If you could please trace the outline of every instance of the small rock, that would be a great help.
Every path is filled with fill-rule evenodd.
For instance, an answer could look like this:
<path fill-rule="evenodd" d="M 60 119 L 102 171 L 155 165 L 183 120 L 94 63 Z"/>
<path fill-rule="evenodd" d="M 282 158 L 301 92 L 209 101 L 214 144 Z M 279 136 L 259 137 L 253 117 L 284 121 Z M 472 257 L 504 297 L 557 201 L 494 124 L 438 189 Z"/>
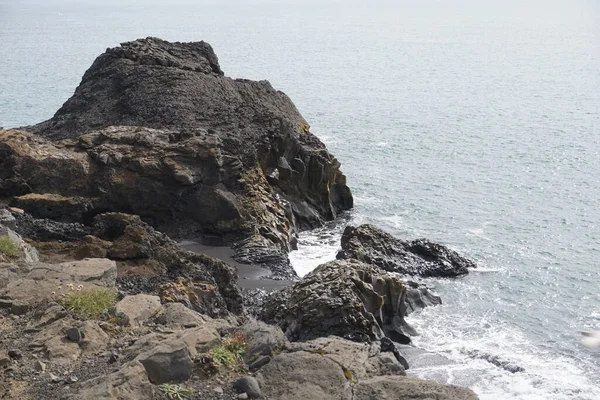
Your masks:
<path fill-rule="evenodd" d="M 12 306 L 13 300 L 4 299 L 0 299 L 0 308 L 6 309 L 10 309 Z"/>
<path fill-rule="evenodd" d="M 76 383 L 79 379 L 75 376 L 69 376 L 65 381 L 66 384 L 72 384 Z"/>
<path fill-rule="evenodd" d="M 8 356 L 12 359 L 22 359 L 22 353 L 18 350 L 11 350 L 9 351 L 8 352 Z"/>
<path fill-rule="evenodd" d="M 118 352 L 114 351 L 115 352 L 112 352 L 108 360 L 108 364 L 111 364 L 117 361 L 119 357 L 119 356 Z"/>
<path fill-rule="evenodd" d="M 34 367 L 37 371 L 41 371 L 41 372 L 45 371 L 46 367 L 46 364 L 39 360 L 37 360 L 34 365 Z"/>
<path fill-rule="evenodd" d="M 234 382 L 233 387 L 236 391 L 241 392 L 247 394 L 249 398 L 258 398 L 262 397 L 262 395 L 259 384 L 255 378 L 250 376 L 246 376 L 238 379 Z"/>
<path fill-rule="evenodd" d="M 242 399 L 248 399 L 249 397 L 247 393 L 242 393 L 238 395 L 237 398 L 241 400 Z"/>
<path fill-rule="evenodd" d="M 271 361 L 271 357 L 267 356 L 258 356 L 257 358 L 248 365 L 248 367 L 250 371 L 256 371 L 260 369 L 263 366 L 267 364 Z"/>
<path fill-rule="evenodd" d="M 0 368 L 5 367 L 11 364 L 11 359 L 8 355 L 0 354 Z"/>
<path fill-rule="evenodd" d="M 218 386 L 214 388 L 213 387 L 214 392 L 218 393 L 219 394 L 223 394 L 224 392 L 223 388 L 219 386 Z"/>
<path fill-rule="evenodd" d="M 49 378 L 52 383 L 57 383 L 61 381 L 61 378 L 56 375 L 52 373 L 49 373 Z"/>
<path fill-rule="evenodd" d="M 27 313 L 29 311 L 30 307 L 28 303 L 16 301 L 12 303 L 11 308 L 11 313 L 14 315 L 23 315 Z"/>
<path fill-rule="evenodd" d="M 73 342 L 78 342 L 82 339 L 82 335 L 81 331 L 77 328 L 76 327 L 72 327 L 67 330 L 66 334 L 69 340 L 71 340 Z"/>

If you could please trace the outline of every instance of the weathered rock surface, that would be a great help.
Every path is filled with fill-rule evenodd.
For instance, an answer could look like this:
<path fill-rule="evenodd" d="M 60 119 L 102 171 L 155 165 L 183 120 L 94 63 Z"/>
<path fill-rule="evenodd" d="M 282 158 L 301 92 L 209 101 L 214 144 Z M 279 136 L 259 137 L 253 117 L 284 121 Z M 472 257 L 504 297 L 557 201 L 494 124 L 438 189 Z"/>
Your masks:
<path fill-rule="evenodd" d="M 118 314 L 124 314 L 129 325 L 138 326 L 142 325 L 146 321 L 156 315 L 161 308 L 161 302 L 159 297 L 145 294 L 140 294 L 132 296 L 127 296 L 117 303 L 115 307 L 115 312 Z"/>
<path fill-rule="evenodd" d="M 292 340 L 306 340 L 334 335 L 352 340 L 368 342 L 390 336 L 393 340 L 403 343 L 408 343 L 411 335 L 417 334 L 404 320 L 407 310 L 406 298 L 407 289 L 398 276 L 375 267 L 355 260 L 338 260 L 321 265 L 294 285 L 270 296 L 265 304 L 262 318 L 268 321 L 276 321 Z"/>
<path fill-rule="evenodd" d="M 386 270 L 408 275 L 428 277 L 453 277 L 469 273 L 467 269 L 477 267 L 474 262 L 461 256 L 456 252 L 444 246 L 422 239 L 407 241 L 397 238 L 372 225 L 365 224 L 357 227 L 347 226 L 342 236 L 341 244 L 342 248 L 337 255 L 337 259 L 354 259 L 375 265 Z"/>
<path fill-rule="evenodd" d="M 479 398 L 469 389 L 452 385 L 444 385 L 435 382 L 404 377 L 386 377 L 377 377 L 359 382 L 354 388 L 354 395 L 353 399 L 360 400 L 387 400 L 404 399 L 408 400 L 413 399 L 452 400 L 475 400 Z"/>
<path fill-rule="evenodd" d="M 86 222 L 99 212 L 112 211 L 134 213 L 169 234 L 190 235 L 194 233 L 217 234 L 234 240 L 257 237 L 267 239 L 257 241 L 265 251 L 286 252 L 293 246 L 295 230 L 315 227 L 352 207 L 352 196 L 338 162 L 309 130 L 309 126 L 288 97 L 265 81 L 256 82 L 224 77 L 212 48 L 206 43 L 170 43 L 154 37 L 125 43 L 100 55 L 83 77 L 75 93 L 50 120 L 26 129 L 35 134 L 14 130 L 0 130 L 0 194 L 13 197 L 12 203 L 39 218 L 50 218 L 65 222 Z M 245 252 L 237 259 L 246 260 Z"/>
<path fill-rule="evenodd" d="M 78 400 L 93 400 L 100 399 L 105 400 L 146 399 L 152 399 L 154 395 L 154 389 L 148 379 L 143 365 L 139 362 L 135 361 L 123 367 L 119 370 L 106 376 L 100 376 L 91 380 L 78 384 L 77 393 L 73 395 L 64 397 L 65 399 Z"/>
<path fill-rule="evenodd" d="M 114 261 L 106 259 L 83 259 L 85 260 L 74 261 L 57 264 L 36 263 L 14 275 L 4 287 L 0 287 L 0 297 L 11 301 L 32 304 L 51 299 L 53 294 L 58 288 L 68 284 L 91 286 L 114 287 L 116 280 L 116 265 Z"/>

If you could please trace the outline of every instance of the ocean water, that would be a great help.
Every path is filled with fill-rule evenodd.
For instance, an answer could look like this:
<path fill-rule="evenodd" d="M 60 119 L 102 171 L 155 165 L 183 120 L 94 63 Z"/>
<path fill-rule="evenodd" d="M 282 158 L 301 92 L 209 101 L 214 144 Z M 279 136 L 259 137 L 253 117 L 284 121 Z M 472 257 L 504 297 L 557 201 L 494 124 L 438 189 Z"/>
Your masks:
<path fill-rule="evenodd" d="M 476 259 L 482 268 L 459 280 L 427 280 L 444 299 L 444 305 L 411 315 L 409 321 L 421 332 L 414 344 L 455 361 L 451 365 L 412 369 L 413 375 L 470 386 L 484 399 L 600 399 L 600 353 L 581 346 L 581 331 L 600 329 L 600 4 L 596 1 L 435 0 L 395 1 L 156 1 L 0 0 L 0 126 L 11 127 L 35 123 L 50 117 L 73 92 L 86 68 L 104 49 L 138 37 L 155 36 L 178 41 L 205 40 L 213 45 L 228 76 L 270 80 L 275 87 L 285 91 L 342 164 L 355 195 L 356 208 L 339 222 L 301 236 L 300 249 L 291 256 L 300 275 L 335 256 L 344 223 L 374 223 L 402 238 L 429 237 Z M 501 365 L 519 366 L 524 371 L 512 373 Z"/>

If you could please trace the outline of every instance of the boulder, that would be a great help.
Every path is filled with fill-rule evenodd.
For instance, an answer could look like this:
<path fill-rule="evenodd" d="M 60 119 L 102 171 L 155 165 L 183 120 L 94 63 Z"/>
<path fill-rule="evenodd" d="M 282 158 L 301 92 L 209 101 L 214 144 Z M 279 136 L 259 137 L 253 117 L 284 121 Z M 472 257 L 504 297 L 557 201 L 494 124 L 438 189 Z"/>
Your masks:
<path fill-rule="evenodd" d="M 161 302 L 159 297 L 145 294 L 139 294 L 132 296 L 127 296 L 117 303 L 115 307 L 115 311 L 117 315 L 124 314 L 127 318 L 128 323 L 132 326 L 141 326 L 148 320 L 156 315 L 161 308 Z"/>
<path fill-rule="evenodd" d="M 337 259 L 354 259 L 375 265 L 388 271 L 396 272 L 406 275 L 429 277 L 454 277 L 467 274 L 469 268 L 475 268 L 476 264 L 472 261 L 463 257 L 456 252 L 444 246 L 422 239 L 407 241 L 397 238 L 372 225 L 365 224 L 357 227 L 347 226 L 342 235 L 341 244 L 342 249 L 337 254 Z"/>
<path fill-rule="evenodd" d="M 352 390 L 349 379 L 345 376 L 344 371 L 340 365 L 334 361 L 319 354 L 301 351 L 290 353 L 282 353 L 276 356 L 271 362 L 260 369 L 256 376 L 263 394 L 268 398 L 283 400 L 328 399 L 350 399 Z"/>
<path fill-rule="evenodd" d="M 377 267 L 354 260 L 337 260 L 319 266 L 297 283 L 271 296 L 266 300 L 261 318 L 265 320 L 277 322 L 291 340 L 305 340 L 333 335 L 361 342 L 378 340 L 386 336 L 402 343 L 410 342 L 409 336 L 417 333 L 404 320 L 407 310 L 406 298 L 407 290 L 397 274 L 390 273 Z"/>
<path fill-rule="evenodd" d="M 201 326 L 205 321 L 201 314 L 192 310 L 181 303 L 168 303 L 163 305 L 163 308 L 156 318 L 156 322 L 171 328 L 191 328 Z"/>
<path fill-rule="evenodd" d="M 94 354 L 106 350 L 110 339 L 107 333 L 94 321 L 89 320 L 83 322 L 79 328 L 82 335 L 82 339 L 79 343 L 83 351 L 87 354 Z"/>
<path fill-rule="evenodd" d="M 77 384 L 75 388 L 76 393 L 66 398 L 71 400 L 112 400 L 135 399 L 152 399 L 154 396 L 154 390 L 152 385 L 149 381 L 143 365 L 138 360 L 122 366 L 121 369 L 108 375 L 104 375 Z"/>
<path fill-rule="evenodd" d="M 187 345 L 184 341 L 180 340 L 165 342 L 151 350 L 138 356 L 137 359 L 144 367 L 150 381 L 154 384 L 159 384 L 171 382 L 181 382 L 190 378 L 194 368 L 194 363 Z"/>
<path fill-rule="evenodd" d="M 289 98 L 266 81 L 225 78 L 212 47 L 205 42 L 171 43 L 153 37 L 124 43 L 101 54 L 86 72 L 74 94 L 48 121 L 19 130 L 0 130 L 0 193 L 14 197 L 13 202 L 39 217 L 87 223 L 94 215 L 106 211 L 132 212 L 170 235 L 216 234 L 232 241 L 258 236 L 264 258 L 272 251 L 275 259 L 292 248 L 297 230 L 317 227 L 353 206 L 352 196 L 338 162 L 315 135 Z M 285 259 L 275 264 L 286 267 L 286 275 L 294 272 Z"/>
<path fill-rule="evenodd" d="M 250 376 L 246 376 L 237 379 L 233 384 L 233 388 L 240 393 L 246 393 L 250 399 L 261 398 L 262 394 L 258 381 L 254 377 Z"/>

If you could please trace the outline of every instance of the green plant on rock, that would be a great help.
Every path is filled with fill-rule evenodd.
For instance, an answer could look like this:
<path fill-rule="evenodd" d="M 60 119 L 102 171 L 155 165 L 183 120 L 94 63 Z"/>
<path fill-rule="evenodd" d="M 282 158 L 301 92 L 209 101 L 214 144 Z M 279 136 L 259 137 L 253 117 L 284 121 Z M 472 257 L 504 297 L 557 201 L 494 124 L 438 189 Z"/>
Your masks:
<path fill-rule="evenodd" d="M 186 400 L 190 398 L 189 396 L 193 395 L 193 391 L 180 385 L 176 384 L 166 383 L 159 385 L 159 390 L 164 394 L 171 400 Z"/>
<path fill-rule="evenodd" d="M 96 287 L 83 288 L 80 284 L 75 290 L 73 283 L 66 286 L 69 290 L 65 293 L 60 294 L 58 301 L 64 307 L 80 318 L 86 319 L 98 316 L 104 312 L 105 310 L 114 306 L 118 297 L 118 293 L 114 288 Z M 59 287 L 58 290 L 61 291 L 63 287 Z"/>
<path fill-rule="evenodd" d="M 17 244 L 8 236 L 3 236 L 1 237 L 0 238 L 0 254 L 3 254 L 9 257 L 14 257 L 18 256 L 19 252 L 19 249 Z"/>
<path fill-rule="evenodd" d="M 247 349 L 247 340 L 242 334 L 234 334 L 223 339 L 220 344 L 212 348 L 206 355 L 211 358 L 214 364 L 218 366 L 225 366 L 235 370 L 244 370 L 243 358 Z"/>

